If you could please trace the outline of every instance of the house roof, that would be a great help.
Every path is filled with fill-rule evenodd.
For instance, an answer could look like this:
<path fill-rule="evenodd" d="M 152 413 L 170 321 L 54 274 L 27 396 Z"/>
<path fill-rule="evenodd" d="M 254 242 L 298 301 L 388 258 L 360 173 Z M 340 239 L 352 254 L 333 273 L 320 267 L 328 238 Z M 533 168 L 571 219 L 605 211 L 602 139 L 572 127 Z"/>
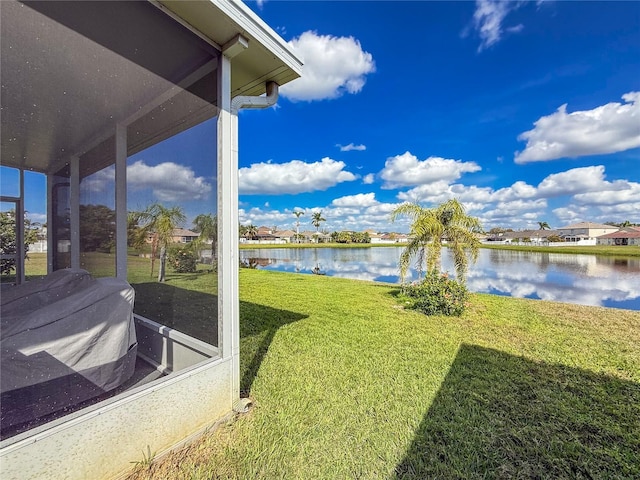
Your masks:
<path fill-rule="evenodd" d="M 506 239 L 523 238 L 547 238 L 553 235 L 560 235 L 561 232 L 557 230 L 523 230 L 521 231 L 517 231 L 503 232 L 499 234 L 489 234 L 488 237 L 493 239 L 500 238 Z"/>
<path fill-rule="evenodd" d="M 2 165 L 53 174 L 66 167 L 72 157 L 80 157 L 80 178 L 109 166 L 115 157 L 115 134 L 117 125 L 127 129 L 127 154 L 132 155 L 216 115 L 217 61 L 223 49 L 240 35 L 248 40 L 247 47 L 232 59 L 231 96 L 263 94 L 268 80 L 283 85 L 301 75 L 301 64 L 287 44 L 253 12 L 238 0 L 205 0 L 201 1 L 120 2 L 74 2 L 70 9 L 69 2 L 2 2 L 0 54 L 2 75 L 2 136 L 15 141 L 2 141 Z"/>
<path fill-rule="evenodd" d="M 598 238 L 600 239 L 605 238 L 613 238 L 611 239 L 620 238 L 640 238 L 640 232 L 639 230 L 627 231 L 621 230 L 619 231 L 599 236 Z"/>
<path fill-rule="evenodd" d="M 274 236 L 281 238 L 291 237 L 295 235 L 296 234 L 294 231 L 290 230 L 286 230 L 282 231 L 278 231 L 274 233 Z"/>
<path fill-rule="evenodd" d="M 618 228 L 615 226 L 606 224 L 602 224 L 590 222 L 582 222 L 574 224 L 558 228 L 558 230 L 581 229 L 586 229 L 584 228 L 593 229 L 605 229 Z"/>
<path fill-rule="evenodd" d="M 175 228 L 171 234 L 175 237 L 179 236 L 182 237 L 197 237 L 200 235 L 199 234 L 187 229 L 179 228 Z"/>

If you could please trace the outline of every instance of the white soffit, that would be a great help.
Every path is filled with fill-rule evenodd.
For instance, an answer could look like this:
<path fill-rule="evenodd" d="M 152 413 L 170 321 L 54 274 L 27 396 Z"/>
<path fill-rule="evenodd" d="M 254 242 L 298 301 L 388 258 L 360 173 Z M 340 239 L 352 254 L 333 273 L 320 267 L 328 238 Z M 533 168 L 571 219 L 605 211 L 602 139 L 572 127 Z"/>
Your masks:
<path fill-rule="evenodd" d="M 163 0 L 156 3 L 181 19 L 183 23 L 218 45 L 223 45 L 239 34 L 249 39 L 249 45 L 246 51 L 234 58 L 232 64 L 232 96 L 241 95 L 258 95 L 264 93 L 266 82 L 273 81 L 282 85 L 301 76 L 302 62 L 295 55 L 287 43 L 249 8 L 239 0 Z"/>

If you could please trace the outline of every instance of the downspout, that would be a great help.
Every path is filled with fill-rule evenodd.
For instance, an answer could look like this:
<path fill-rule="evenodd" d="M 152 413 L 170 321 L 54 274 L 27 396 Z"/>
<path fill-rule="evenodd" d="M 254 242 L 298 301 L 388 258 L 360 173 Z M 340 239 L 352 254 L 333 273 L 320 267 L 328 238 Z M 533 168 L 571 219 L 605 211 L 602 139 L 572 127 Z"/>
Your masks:
<path fill-rule="evenodd" d="M 266 96 L 237 96 L 231 100 L 230 111 L 231 115 L 233 164 L 237 167 L 238 163 L 238 114 L 239 110 L 247 108 L 256 109 L 263 109 L 275 105 L 278 99 L 279 93 L 279 85 L 275 82 L 271 81 L 266 83 Z M 233 388 L 234 396 L 238 395 L 233 401 L 233 411 L 239 413 L 247 413 L 253 402 L 248 398 L 239 398 L 239 375 L 240 371 L 239 364 L 239 332 L 234 332 L 234 346 L 232 351 L 233 377 Z M 234 258 L 238 258 L 237 249 L 237 235 L 234 249 L 235 253 Z M 237 270 L 237 261 L 235 267 Z"/>
<path fill-rule="evenodd" d="M 231 110 L 232 114 L 237 114 L 238 111 L 245 108 L 260 109 L 269 107 L 275 105 L 279 96 L 279 87 L 277 83 L 272 81 L 266 82 L 266 96 L 237 96 L 231 100 Z"/>

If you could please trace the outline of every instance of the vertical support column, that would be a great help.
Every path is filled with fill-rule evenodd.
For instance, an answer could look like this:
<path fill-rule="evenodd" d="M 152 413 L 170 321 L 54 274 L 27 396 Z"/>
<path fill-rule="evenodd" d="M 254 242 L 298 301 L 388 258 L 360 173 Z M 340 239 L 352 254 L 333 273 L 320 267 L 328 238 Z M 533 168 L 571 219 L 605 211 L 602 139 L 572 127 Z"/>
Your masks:
<path fill-rule="evenodd" d="M 115 197 L 116 211 L 116 276 L 121 279 L 127 280 L 127 218 L 128 214 L 127 209 L 126 170 L 127 154 L 127 129 L 125 125 L 117 124 L 116 129 L 115 145 L 116 151 L 115 175 L 116 193 Z"/>
<path fill-rule="evenodd" d="M 47 174 L 46 188 L 47 192 L 46 194 L 47 212 L 47 273 L 49 274 L 53 272 L 54 257 L 57 246 L 54 240 L 54 217 L 55 213 L 53 209 L 53 194 L 54 176 L 50 174 Z"/>
<path fill-rule="evenodd" d="M 218 219 L 219 225 L 218 236 L 218 311 L 220 350 L 223 358 L 231 358 L 231 373 L 232 383 L 230 392 L 232 405 L 239 399 L 240 385 L 239 350 L 239 314 L 238 215 L 238 163 L 237 140 L 237 114 L 231 111 L 231 61 L 226 55 L 220 55 L 218 70 L 218 106 L 219 110 L 217 127 L 218 207 Z"/>
<path fill-rule="evenodd" d="M 15 219 L 16 221 L 16 261 L 15 265 L 16 269 L 16 284 L 22 284 L 25 280 L 25 274 L 24 270 L 25 264 L 25 247 L 24 242 L 25 236 L 24 221 L 25 215 L 24 202 L 25 198 L 24 181 L 24 169 L 19 169 L 19 199 L 16 205 Z"/>
<path fill-rule="evenodd" d="M 70 160 L 70 243 L 70 253 L 71 257 L 70 260 L 71 268 L 80 268 L 80 217 L 79 213 L 80 197 L 79 157 L 72 157 Z"/>

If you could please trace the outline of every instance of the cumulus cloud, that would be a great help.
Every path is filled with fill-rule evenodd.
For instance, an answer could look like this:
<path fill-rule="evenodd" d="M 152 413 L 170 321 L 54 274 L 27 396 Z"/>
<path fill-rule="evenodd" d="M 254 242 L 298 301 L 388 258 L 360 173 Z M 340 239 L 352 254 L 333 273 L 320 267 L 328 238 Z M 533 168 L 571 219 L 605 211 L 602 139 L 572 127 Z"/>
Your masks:
<path fill-rule="evenodd" d="M 625 181 L 617 181 L 612 183 L 605 180 L 604 165 L 571 169 L 564 172 L 548 175 L 538 186 L 538 194 L 546 197 L 565 195 L 569 195 L 596 191 L 625 189 L 629 184 Z"/>
<path fill-rule="evenodd" d="M 439 157 L 430 157 L 425 160 L 421 161 L 414 155 L 407 151 L 404 154 L 388 158 L 383 169 L 380 173 L 380 176 L 385 182 L 382 188 L 391 189 L 406 186 L 421 185 L 443 181 L 450 182 L 459 178 L 464 173 L 480 171 L 481 167 L 474 162 L 463 162 L 460 160 L 446 159 Z"/>
<path fill-rule="evenodd" d="M 545 161 L 568 157 L 573 158 L 582 156 L 613 153 L 640 147 L 640 92 L 631 92 L 621 96 L 625 103 L 612 102 L 589 110 L 567 113 L 567 104 L 562 105 L 554 114 L 542 117 L 534 123 L 534 129 L 520 134 L 518 140 L 528 142 L 523 152 L 516 152 L 514 162 L 520 164 L 539 161 Z"/>
<path fill-rule="evenodd" d="M 366 175 L 365 175 L 362 180 L 363 184 L 370 184 L 374 183 L 375 178 L 375 174 L 371 173 Z"/>
<path fill-rule="evenodd" d="M 316 191 L 322 191 L 334 186 L 339 183 L 356 180 L 357 176 L 345 170 L 345 163 L 326 157 L 319 162 L 309 163 L 297 160 L 282 164 L 264 163 L 257 163 L 239 170 L 239 192 L 244 195 L 261 194 L 293 194 Z"/>
<path fill-rule="evenodd" d="M 150 188 L 157 199 L 164 202 L 178 202 L 207 199 L 212 190 L 211 184 L 203 177 L 198 177 L 191 168 L 171 162 L 164 162 L 154 166 L 147 165 L 143 160 L 139 160 L 127 167 L 127 186 L 133 190 L 139 190 Z"/>
<path fill-rule="evenodd" d="M 340 148 L 340 151 L 344 152 L 349 151 L 362 151 L 366 150 L 366 146 L 362 144 L 356 145 L 353 143 L 349 143 L 351 144 L 345 145 L 337 144 L 336 146 Z"/>
<path fill-rule="evenodd" d="M 375 199 L 375 193 L 368 193 L 364 194 L 359 194 L 341 197 L 333 200 L 331 205 L 338 206 L 347 206 L 368 207 L 374 205 L 378 203 Z"/>
<path fill-rule="evenodd" d="M 301 77 L 281 87 L 280 91 L 281 95 L 293 101 L 310 101 L 337 98 L 346 93 L 355 94 L 361 91 L 366 82 L 366 75 L 375 71 L 375 63 L 371 54 L 363 50 L 359 41 L 352 37 L 337 37 L 330 35 L 320 35 L 312 31 L 307 31 L 289 42 L 290 46 L 303 61 L 302 73 Z"/>
<path fill-rule="evenodd" d="M 573 198 L 577 203 L 586 205 L 599 206 L 613 205 L 617 208 L 620 206 L 626 206 L 636 204 L 640 204 L 640 183 L 621 180 L 609 182 L 602 179 L 596 189 L 592 188 L 590 192 L 576 194 Z M 636 208 L 636 213 L 640 211 L 640 206 Z"/>
<path fill-rule="evenodd" d="M 476 0 L 476 7 L 473 17 L 473 25 L 481 41 L 477 51 L 480 52 L 498 43 L 502 38 L 505 32 L 512 33 L 520 32 L 524 28 L 522 24 L 504 28 L 503 24 L 508 14 L 521 6 L 523 2 L 496 0 Z"/>

